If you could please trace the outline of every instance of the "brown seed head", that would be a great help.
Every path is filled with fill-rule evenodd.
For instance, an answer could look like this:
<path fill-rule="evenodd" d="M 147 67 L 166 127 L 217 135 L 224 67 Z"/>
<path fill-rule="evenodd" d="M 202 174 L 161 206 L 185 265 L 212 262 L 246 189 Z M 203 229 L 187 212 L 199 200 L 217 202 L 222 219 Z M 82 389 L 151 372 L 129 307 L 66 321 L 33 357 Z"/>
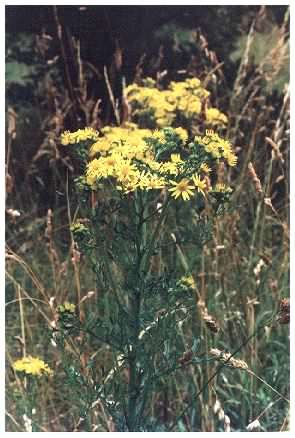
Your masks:
<path fill-rule="evenodd" d="M 210 349 L 210 354 L 216 358 L 219 361 L 223 363 L 227 366 L 234 368 L 239 369 L 249 370 L 247 363 L 242 360 L 231 357 L 231 353 L 227 353 L 218 349 Z"/>
<path fill-rule="evenodd" d="M 184 352 L 182 357 L 178 359 L 178 363 L 182 364 L 183 365 L 188 362 L 192 359 L 193 353 L 191 350 L 187 350 L 189 351 Z"/>
<path fill-rule="evenodd" d="M 253 165 L 251 161 L 248 165 L 248 169 L 249 175 L 251 178 L 254 184 L 255 188 L 258 193 L 262 193 L 263 192 L 262 187 L 260 180 L 257 175 Z"/>
<path fill-rule="evenodd" d="M 219 331 L 219 327 L 216 320 L 212 317 L 209 315 L 204 315 L 203 318 L 206 325 L 208 329 L 214 333 L 218 333 Z"/>
<path fill-rule="evenodd" d="M 283 298 L 282 300 L 281 298 L 280 305 L 280 310 L 281 312 L 285 312 L 286 314 L 286 312 L 290 313 L 290 302 L 288 298 Z"/>
<path fill-rule="evenodd" d="M 289 324 L 290 320 L 290 302 L 288 298 L 283 298 L 280 302 L 280 310 L 278 315 L 277 320 L 280 324 Z"/>

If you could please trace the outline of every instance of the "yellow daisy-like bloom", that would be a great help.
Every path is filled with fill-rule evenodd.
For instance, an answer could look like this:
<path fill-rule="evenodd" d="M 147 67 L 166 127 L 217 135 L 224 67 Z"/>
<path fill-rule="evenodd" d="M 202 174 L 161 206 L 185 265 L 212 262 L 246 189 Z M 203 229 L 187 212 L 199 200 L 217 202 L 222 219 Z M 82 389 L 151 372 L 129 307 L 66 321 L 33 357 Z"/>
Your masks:
<path fill-rule="evenodd" d="M 165 187 L 165 181 L 163 178 L 155 176 L 156 175 L 151 175 L 146 179 L 145 184 L 145 188 L 148 190 L 161 189 Z"/>
<path fill-rule="evenodd" d="M 180 195 L 184 201 L 189 200 L 191 196 L 195 195 L 194 194 L 193 190 L 195 190 L 195 186 L 191 185 L 190 186 L 190 182 L 187 178 L 183 178 L 180 182 L 172 181 L 173 180 L 169 181 L 175 186 L 167 190 L 171 192 L 171 196 L 176 199 L 177 199 Z"/>
<path fill-rule="evenodd" d="M 165 137 L 164 133 L 160 131 L 157 128 L 152 134 L 150 137 L 154 139 L 158 140 L 159 143 L 164 144 L 165 142 Z"/>
<path fill-rule="evenodd" d="M 188 135 L 187 131 L 183 128 L 181 127 L 177 127 L 179 128 L 175 128 L 175 131 L 181 139 L 183 143 L 186 143 L 188 139 Z"/>
<path fill-rule="evenodd" d="M 158 170 L 161 174 L 163 174 L 168 173 L 172 175 L 176 175 L 179 173 L 178 170 L 178 164 L 174 162 L 163 162 L 159 163 L 161 164 Z"/>
<path fill-rule="evenodd" d="M 181 112 L 181 115 L 190 121 L 195 118 L 200 116 L 203 103 L 211 93 L 203 87 L 199 79 L 195 78 L 191 78 L 181 82 L 171 82 L 167 90 L 158 90 L 154 81 L 149 81 L 149 85 L 145 80 L 145 86 L 140 86 L 135 84 L 129 85 L 126 89 L 126 95 L 128 100 L 131 105 L 133 115 L 143 121 L 147 116 L 158 127 L 170 126 L 175 122 L 177 113 Z M 213 108 L 209 110 L 207 117 L 207 122 L 216 125 L 226 123 L 226 116 L 217 109 Z M 176 128 L 183 143 L 187 142 L 187 134 L 183 128 Z"/>
<path fill-rule="evenodd" d="M 212 191 L 216 192 L 225 193 L 230 193 L 232 192 L 232 188 L 222 183 L 217 183 Z"/>
<path fill-rule="evenodd" d="M 201 180 L 199 176 L 199 175 L 195 174 L 192 178 L 196 188 L 197 188 L 197 191 L 201 193 L 204 197 L 205 195 L 204 191 L 206 188 L 206 184 L 205 180 Z"/>
<path fill-rule="evenodd" d="M 86 181 L 88 185 L 92 186 L 94 185 L 96 181 L 100 180 L 101 178 L 105 178 L 109 176 L 111 174 L 109 166 L 105 166 L 103 162 L 103 157 L 100 157 L 102 158 L 92 160 L 87 166 L 86 173 Z"/>
<path fill-rule="evenodd" d="M 79 221 L 72 223 L 71 227 L 70 225 L 70 230 L 73 232 L 83 232 L 87 230 L 87 228 L 84 224 L 79 222 Z"/>
<path fill-rule="evenodd" d="M 212 170 L 206 163 L 202 163 L 200 167 L 200 170 L 207 174 L 209 174 Z"/>
<path fill-rule="evenodd" d="M 210 109 L 206 109 L 205 116 L 206 114 L 206 121 L 210 124 L 221 124 L 226 125 L 228 121 L 228 119 L 225 114 L 224 114 L 221 112 L 216 108 L 208 108 Z"/>
<path fill-rule="evenodd" d="M 113 169 L 117 162 L 117 156 L 113 155 L 111 155 L 104 158 L 104 165 L 109 168 L 110 168 L 112 172 L 113 170 Z"/>
<path fill-rule="evenodd" d="M 95 143 L 91 146 L 90 153 L 91 158 L 96 154 L 104 155 L 109 152 L 113 152 L 115 150 L 120 150 L 124 154 L 132 155 L 133 156 L 137 154 L 144 155 L 144 153 L 147 149 L 147 146 L 143 139 L 147 137 L 152 135 L 152 131 L 148 129 L 142 129 L 138 128 L 135 124 L 129 123 L 122 127 L 104 127 L 101 131 L 103 136 L 99 137 Z"/>
<path fill-rule="evenodd" d="M 117 165 L 115 169 L 115 173 L 118 180 L 118 181 L 123 182 L 129 181 L 135 177 L 136 173 L 136 165 L 132 164 L 130 160 L 121 160 L 123 161 L 117 163 Z"/>
<path fill-rule="evenodd" d="M 122 183 L 121 187 L 119 184 L 117 187 L 118 190 L 121 191 L 126 194 L 134 192 L 139 186 L 139 178 L 135 175 L 129 179 L 128 179 L 121 182 Z"/>
<path fill-rule="evenodd" d="M 53 374 L 53 372 L 46 363 L 42 360 L 38 358 L 35 358 L 31 356 L 28 356 L 14 362 L 13 366 L 14 370 L 19 372 L 23 372 L 29 375 L 36 376 L 47 375 L 49 376 Z"/>
<path fill-rule="evenodd" d="M 183 163 L 183 161 L 180 156 L 180 154 L 171 154 L 171 158 L 170 156 L 171 162 L 176 163 Z"/>
<path fill-rule="evenodd" d="M 210 153 L 213 157 L 217 159 L 224 158 L 230 166 L 235 166 L 237 163 L 237 156 L 233 153 L 231 145 L 229 141 L 223 139 L 215 132 L 210 130 L 206 130 L 206 134 L 204 137 L 196 136 L 195 141 L 202 145 L 206 151 L 206 152 Z"/>
<path fill-rule="evenodd" d="M 71 313 L 75 313 L 76 307 L 76 305 L 67 301 L 62 305 L 59 305 L 58 307 L 58 311 L 61 313 L 67 312 Z"/>
<path fill-rule="evenodd" d="M 233 167 L 236 166 L 237 162 L 237 156 L 231 152 L 230 152 L 226 154 L 224 154 L 224 158 L 225 157 L 227 161 L 229 166 Z"/>
<path fill-rule="evenodd" d="M 198 191 L 204 196 L 209 189 L 210 183 L 207 175 L 212 171 L 208 165 L 213 157 L 217 160 L 224 158 L 231 165 L 235 165 L 237 160 L 228 141 L 222 139 L 212 130 L 206 130 L 205 137 L 195 137 L 195 141 L 212 157 L 207 157 L 202 164 L 197 164 L 195 168 L 190 169 L 190 174 L 188 175 L 185 163 L 186 158 L 181 158 L 182 150 L 178 153 L 171 153 L 173 149 L 171 147 L 169 161 L 157 161 L 156 154 L 157 149 L 151 139 L 156 139 L 165 145 L 167 133 L 177 135 L 183 141 L 184 145 L 187 140 L 187 132 L 181 128 L 172 128 L 168 131 L 154 131 L 138 128 L 137 125 L 128 123 L 121 127 L 114 127 L 108 126 L 102 129 L 98 139 L 96 131 L 91 128 L 76 131 L 75 133 L 65 132 L 62 137 L 63 144 L 70 142 L 74 143 L 93 136 L 95 142 L 89 150 L 91 160 L 86 166 L 86 173 L 83 180 L 94 190 L 100 189 L 107 178 L 111 181 L 109 188 L 115 187 L 125 194 L 139 190 L 149 191 L 161 189 L 168 186 L 172 197 L 176 199 L 180 198 L 186 201 Z M 181 93 L 186 93 L 189 102 L 191 95 L 196 102 L 205 96 L 204 91 L 197 80 L 188 80 L 182 83 L 174 83 L 165 93 L 158 90 L 162 97 L 169 100 L 169 104 L 179 106 Z M 153 88 L 149 88 L 143 91 L 146 97 L 155 99 Z M 157 115 L 166 113 L 160 105 Z M 176 137 L 175 141 L 179 146 L 179 141 Z M 163 150 L 169 151 L 169 147 L 165 148 Z M 138 86 L 133 89 L 138 91 Z"/>
<path fill-rule="evenodd" d="M 66 131 L 61 134 L 61 144 L 64 145 L 79 143 L 79 142 L 87 140 L 97 140 L 99 135 L 97 131 L 90 127 L 87 127 L 83 129 L 80 129 L 74 132 Z"/>
<path fill-rule="evenodd" d="M 196 286 L 194 278 L 191 276 L 183 276 L 182 278 L 181 276 L 180 283 L 189 288 L 195 288 Z"/>
<path fill-rule="evenodd" d="M 90 157 L 94 156 L 96 153 L 100 153 L 101 155 L 105 155 L 105 153 L 109 151 L 110 148 L 111 150 L 111 144 L 108 140 L 104 138 L 101 138 L 95 142 L 91 147 L 90 152 Z"/>

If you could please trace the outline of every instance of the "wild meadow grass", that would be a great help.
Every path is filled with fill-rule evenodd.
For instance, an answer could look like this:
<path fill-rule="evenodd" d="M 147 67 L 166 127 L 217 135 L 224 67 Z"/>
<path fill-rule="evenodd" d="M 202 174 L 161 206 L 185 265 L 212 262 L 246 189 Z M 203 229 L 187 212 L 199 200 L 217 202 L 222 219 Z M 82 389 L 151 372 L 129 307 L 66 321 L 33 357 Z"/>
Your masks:
<path fill-rule="evenodd" d="M 214 75 L 220 67 L 211 65 L 204 71 L 200 101 L 205 98 L 205 89 L 210 88 L 210 102 L 197 127 L 191 102 L 185 107 L 182 102 L 192 97 L 182 95 L 177 110 L 167 110 L 167 102 L 150 78 L 142 89 L 134 83 L 126 91 L 134 122 L 138 124 L 124 141 L 130 142 L 133 134 L 139 135 L 138 126 L 147 129 L 157 161 L 169 162 L 173 169 L 166 180 L 148 180 L 139 188 L 138 181 L 128 185 L 122 176 L 122 168 L 109 175 L 97 176 L 98 167 L 89 163 L 88 148 L 96 141 L 92 158 L 125 132 L 105 128 L 104 137 L 94 138 L 74 138 L 60 126 L 56 135 L 48 134 L 62 157 L 66 147 L 71 160 L 62 161 L 69 171 L 61 170 L 63 184 L 58 208 L 49 210 L 42 216 L 27 212 L 19 217 L 13 194 L 24 187 L 9 188 L 10 176 L 8 171 L 6 262 L 6 353 L 7 363 L 6 386 L 6 431 L 110 431 L 286 431 L 289 427 L 289 243 L 289 91 L 288 83 L 272 103 L 265 86 L 278 77 L 280 69 L 270 68 L 267 54 L 254 70 L 249 58 L 254 39 L 254 23 L 247 37 L 238 72 L 223 113 L 217 109 L 222 100 L 221 77 Z M 179 152 L 187 163 L 190 157 L 183 145 L 187 142 L 183 131 L 170 128 L 164 136 L 161 128 L 172 125 L 187 130 L 190 140 L 196 135 L 201 137 L 209 127 L 231 143 L 233 156 L 219 157 L 198 155 L 202 143 L 200 137 L 191 150 L 199 157 L 182 169 L 182 179 L 190 179 L 185 189 L 179 186 L 174 167 Z M 285 62 L 287 25 L 285 21 L 272 53 L 277 65 Z M 225 185 L 218 192 L 216 204 L 208 204 L 210 188 L 207 177 L 213 188 L 217 182 Z M 13 130 L 8 132 L 9 158 L 13 153 Z M 204 162 L 213 169 L 207 176 L 200 169 Z M 107 187 L 104 178 L 116 178 L 116 183 Z M 135 151 L 142 138 L 137 137 L 131 146 Z M 27 363 L 14 362 L 29 357 Z M 86 174 L 85 180 L 72 180 Z M 114 104 L 110 85 L 110 102 Z"/>

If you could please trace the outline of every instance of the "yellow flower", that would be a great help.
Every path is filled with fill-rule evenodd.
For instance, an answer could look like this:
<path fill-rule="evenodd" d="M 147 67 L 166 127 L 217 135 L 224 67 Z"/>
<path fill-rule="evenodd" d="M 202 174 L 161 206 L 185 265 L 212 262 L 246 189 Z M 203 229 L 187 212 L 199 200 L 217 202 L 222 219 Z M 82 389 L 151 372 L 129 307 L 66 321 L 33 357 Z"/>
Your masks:
<path fill-rule="evenodd" d="M 67 300 L 63 305 L 59 305 L 58 308 L 58 312 L 62 313 L 67 312 L 71 313 L 75 313 L 76 305 L 72 303 L 69 303 Z"/>
<path fill-rule="evenodd" d="M 133 178 L 134 178 L 136 171 L 136 165 L 132 164 L 130 160 L 121 160 L 123 161 L 117 163 L 115 171 L 115 174 L 118 180 L 118 181 L 123 182 L 129 181 Z"/>
<path fill-rule="evenodd" d="M 178 135 L 184 144 L 185 143 L 186 143 L 188 139 L 188 135 L 187 131 L 183 128 L 181 127 L 177 127 L 179 128 L 175 128 L 175 131 Z"/>
<path fill-rule="evenodd" d="M 115 166 L 117 161 L 117 157 L 115 155 L 111 155 L 104 158 L 104 164 L 107 168 L 111 169 L 112 172 L 114 167 Z"/>
<path fill-rule="evenodd" d="M 194 278 L 191 276 L 183 276 L 182 278 L 181 276 L 180 283 L 183 285 L 189 288 L 195 288 L 196 286 Z"/>
<path fill-rule="evenodd" d="M 204 197 L 205 195 L 204 191 L 206 188 L 206 184 L 205 180 L 201 180 L 199 176 L 197 174 L 192 177 L 192 178 L 196 188 L 197 188 L 198 193 L 199 191 Z"/>
<path fill-rule="evenodd" d="M 237 162 L 237 156 L 231 152 L 228 152 L 225 156 L 225 157 L 227 161 L 229 166 L 233 167 L 236 166 Z"/>
<path fill-rule="evenodd" d="M 187 116 L 190 117 L 194 115 L 196 115 L 200 114 L 202 107 L 201 101 L 199 100 L 195 100 L 191 102 L 190 102 L 188 106 L 187 107 Z"/>
<path fill-rule="evenodd" d="M 145 188 L 148 190 L 157 189 L 161 189 L 165 187 L 165 181 L 163 178 L 155 176 L 156 175 L 151 175 L 146 179 L 145 184 Z"/>
<path fill-rule="evenodd" d="M 62 145 L 66 145 L 70 144 L 70 142 L 74 143 L 73 138 L 72 139 L 70 131 L 67 130 L 65 131 L 61 134 L 61 143 Z"/>
<path fill-rule="evenodd" d="M 211 189 L 215 192 L 226 193 L 231 193 L 232 191 L 231 187 L 224 185 L 226 184 L 221 183 L 217 183 L 214 188 L 215 189 Z"/>
<path fill-rule="evenodd" d="M 206 163 L 202 163 L 200 167 L 200 170 L 207 174 L 211 172 L 212 170 Z"/>
<path fill-rule="evenodd" d="M 158 140 L 159 143 L 164 144 L 165 142 L 165 136 L 163 132 L 164 131 L 161 131 L 157 129 L 152 133 L 151 138 L 154 139 Z"/>
<path fill-rule="evenodd" d="M 130 179 L 128 180 L 122 181 L 122 185 L 121 186 L 117 186 L 117 189 L 123 191 L 125 194 L 133 192 L 139 187 L 139 179 L 135 177 L 135 178 Z"/>
<path fill-rule="evenodd" d="M 173 196 L 176 200 L 181 195 L 184 201 L 191 199 L 189 198 L 194 195 L 193 190 L 195 190 L 195 186 L 191 185 L 190 186 L 190 182 L 187 178 L 183 178 L 180 182 L 172 181 L 173 180 L 169 181 L 175 186 L 167 190 L 171 192 L 172 198 Z"/>
<path fill-rule="evenodd" d="M 171 162 L 162 162 L 158 164 L 161 164 L 158 170 L 161 174 L 169 173 L 169 174 L 173 175 L 177 175 L 178 173 L 178 167 L 177 163 Z"/>
<path fill-rule="evenodd" d="M 91 158 L 97 153 L 104 155 L 115 151 L 120 153 L 127 158 L 132 158 L 138 153 L 143 156 L 148 147 L 143 138 L 153 135 L 150 129 L 138 129 L 137 125 L 129 123 L 122 127 L 106 127 L 101 130 L 103 136 L 97 139 L 97 141 L 91 146 L 90 153 Z"/>
<path fill-rule="evenodd" d="M 54 373 L 53 372 L 46 363 L 42 360 L 38 358 L 35 358 L 31 356 L 28 356 L 14 362 L 13 367 L 15 371 L 22 372 L 35 376 L 47 375 L 51 375 Z"/>
<path fill-rule="evenodd" d="M 208 108 L 210 109 L 206 109 L 206 121 L 210 124 L 221 124 L 226 125 L 228 121 L 228 119 L 225 114 L 224 114 L 221 112 L 216 108 Z"/>
<path fill-rule="evenodd" d="M 93 144 L 90 149 L 90 157 L 92 157 L 96 154 L 99 153 L 103 155 L 104 154 L 111 148 L 111 142 L 106 138 L 102 137 Z"/>
<path fill-rule="evenodd" d="M 88 230 L 88 229 L 84 224 L 79 222 L 79 221 L 72 223 L 71 227 L 70 225 L 70 230 L 75 233 L 75 232 L 82 233 Z"/>
<path fill-rule="evenodd" d="M 183 161 L 180 156 L 180 154 L 171 154 L 171 158 L 170 156 L 171 162 L 176 163 L 183 163 Z"/>
<path fill-rule="evenodd" d="M 95 182 L 102 178 L 106 178 L 110 173 L 110 168 L 106 166 L 104 166 L 103 161 L 103 157 L 100 157 L 102 158 L 92 160 L 87 166 L 86 171 L 86 181 L 88 185 L 92 186 L 96 183 Z"/>
<path fill-rule="evenodd" d="M 78 143 L 82 141 L 89 140 L 97 140 L 98 138 L 98 132 L 94 130 L 94 129 L 90 127 L 87 127 L 83 129 L 80 129 L 74 132 L 66 131 L 61 134 L 61 141 L 62 145 L 65 145 Z"/>
<path fill-rule="evenodd" d="M 224 158 L 230 166 L 235 166 L 237 163 L 237 156 L 233 153 L 231 145 L 229 141 L 223 139 L 216 133 L 212 130 L 206 130 L 206 136 L 202 137 L 196 136 L 194 140 L 198 143 L 203 146 L 205 150 L 215 158 L 217 159 Z"/>
<path fill-rule="evenodd" d="M 201 114 L 203 104 L 210 94 L 201 84 L 200 80 L 196 78 L 191 78 L 181 82 L 171 82 L 167 90 L 160 90 L 156 87 L 156 83 L 150 81 L 148 86 L 140 86 L 133 84 L 126 88 L 126 92 L 127 98 L 131 106 L 133 115 L 138 118 L 140 123 L 144 123 L 148 119 L 157 127 L 171 126 L 175 122 L 178 112 L 183 117 L 191 121 L 196 118 Z M 225 124 L 227 120 L 226 116 L 217 109 L 213 108 L 209 110 L 207 117 L 207 122 L 215 124 Z M 176 128 L 183 143 L 187 142 L 187 132 L 182 128 Z"/>

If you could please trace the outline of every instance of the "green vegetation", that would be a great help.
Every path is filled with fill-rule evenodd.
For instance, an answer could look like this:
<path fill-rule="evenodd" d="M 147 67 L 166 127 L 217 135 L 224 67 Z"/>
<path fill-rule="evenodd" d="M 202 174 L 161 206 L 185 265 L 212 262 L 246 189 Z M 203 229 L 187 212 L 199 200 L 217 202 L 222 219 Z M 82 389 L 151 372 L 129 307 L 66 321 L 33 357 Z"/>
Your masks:
<path fill-rule="evenodd" d="M 89 432 L 118 431 L 284 431 L 289 429 L 289 159 L 288 10 L 278 11 L 276 7 L 244 8 L 236 22 L 231 20 L 231 7 L 206 7 L 204 25 L 215 16 L 225 45 L 231 50 L 224 61 L 215 54 L 221 42 L 210 45 L 200 29 L 192 29 L 184 17 L 180 24 L 167 14 L 167 23 L 158 24 L 151 43 L 162 42 L 156 72 L 148 59 L 134 60 L 126 55 L 126 63 L 137 65 L 126 87 L 124 73 L 124 53 L 117 42 L 111 63 L 92 65 L 79 49 L 91 41 L 66 37 L 70 31 L 53 34 L 7 34 L 6 269 L 6 431 Z M 52 15 L 53 25 L 65 30 L 66 18 L 55 6 Z M 232 27 L 232 42 L 221 23 L 229 20 Z M 167 55 L 175 57 L 175 66 L 165 62 Z M 74 44 L 66 57 L 70 40 Z"/>

